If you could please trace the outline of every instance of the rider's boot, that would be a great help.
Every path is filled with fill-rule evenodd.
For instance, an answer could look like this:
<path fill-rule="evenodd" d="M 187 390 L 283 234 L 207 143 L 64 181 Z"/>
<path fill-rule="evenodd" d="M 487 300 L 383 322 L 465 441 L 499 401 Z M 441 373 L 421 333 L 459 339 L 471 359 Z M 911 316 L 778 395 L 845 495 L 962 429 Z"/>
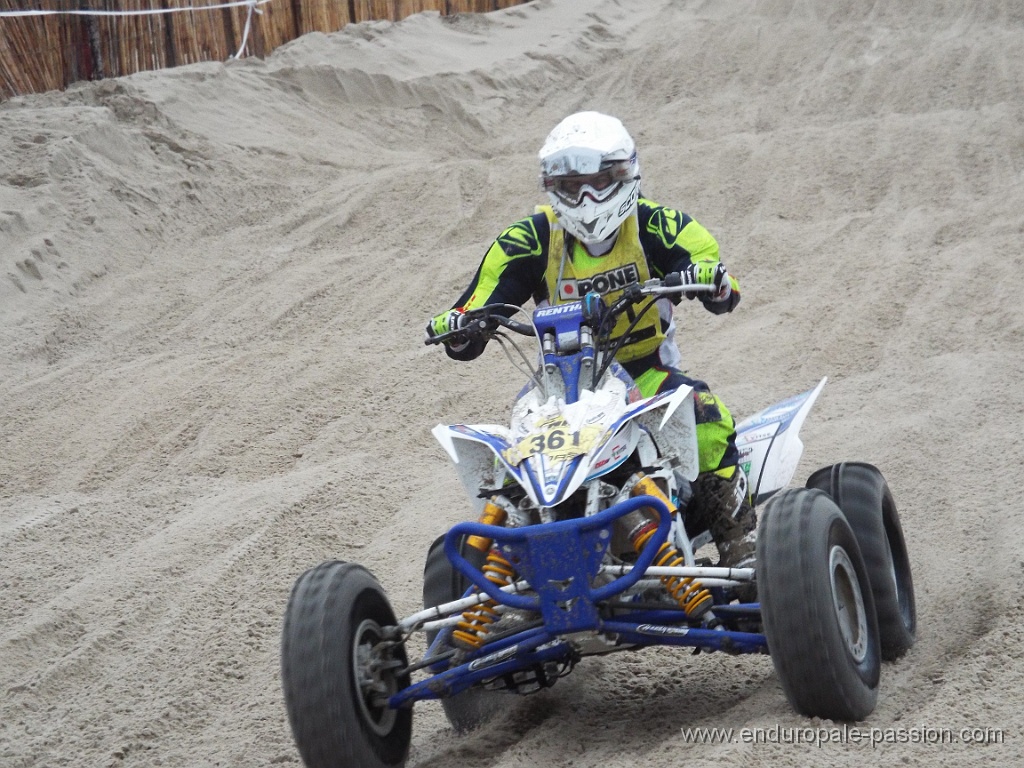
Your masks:
<path fill-rule="evenodd" d="M 757 518 L 749 498 L 745 473 L 736 466 L 699 475 L 694 484 L 694 497 L 692 501 L 695 517 L 705 523 L 720 554 L 718 567 L 753 568 L 756 558 L 755 554 Z M 757 591 L 751 586 L 737 588 L 736 594 L 744 603 L 752 600 Z"/>

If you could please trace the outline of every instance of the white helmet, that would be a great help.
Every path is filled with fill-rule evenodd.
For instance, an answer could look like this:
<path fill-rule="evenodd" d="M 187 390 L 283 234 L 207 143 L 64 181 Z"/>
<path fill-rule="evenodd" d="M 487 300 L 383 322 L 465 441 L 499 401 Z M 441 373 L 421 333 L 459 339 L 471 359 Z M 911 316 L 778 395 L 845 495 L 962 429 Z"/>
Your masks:
<path fill-rule="evenodd" d="M 564 229 L 585 244 L 597 243 L 610 237 L 635 210 L 639 194 L 640 174 L 634 142 L 619 119 L 593 111 L 573 114 L 563 120 L 552 130 L 539 153 L 542 187 L 547 192 L 554 211 Z"/>

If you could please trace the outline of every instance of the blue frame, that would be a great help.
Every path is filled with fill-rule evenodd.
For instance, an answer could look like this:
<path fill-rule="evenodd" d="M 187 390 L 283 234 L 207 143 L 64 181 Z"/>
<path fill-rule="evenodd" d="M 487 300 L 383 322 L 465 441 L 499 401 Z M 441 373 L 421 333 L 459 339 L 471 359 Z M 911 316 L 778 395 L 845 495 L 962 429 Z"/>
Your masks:
<path fill-rule="evenodd" d="M 642 579 L 668 535 L 672 520 L 671 510 L 657 497 L 641 495 L 626 500 L 592 516 L 518 528 L 506 528 L 471 522 L 458 523 L 445 535 L 444 552 L 456 569 L 493 600 L 515 608 L 541 613 L 544 625 L 523 630 L 467 653 L 461 663 L 451 668 L 443 658 L 431 667 L 435 674 L 396 693 L 387 701 L 390 708 L 410 707 L 417 700 L 442 698 L 455 695 L 482 681 L 531 668 L 547 662 L 570 662 L 574 649 L 558 636 L 584 630 L 616 634 L 621 644 L 639 646 L 662 645 L 684 646 L 738 653 L 767 653 L 767 641 L 762 633 L 689 627 L 682 611 L 640 609 L 619 614 L 612 620 L 602 619 L 596 604 L 623 592 Z M 619 518 L 643 507 L 657 512 L 658 528 L 642 550 L 632 570 L 599 587 L 591 586 L 612 538 L 614 524 Z M 466 534 L 489 538 L 537 593 L 536 597 L 503 592 L 459 553 L 459 542 Z M 758 618 L 761 612 L 758 603 L 714 606 L 713 610 L 721 619 Z M 448 631 L 443 630 L 428 652 L 428 656 Z"/>
<path fill-rule="evenodd" d="M 451 528 L 445 538 L 445 554 L 457 570 L 495 601 L 520 609 L 541 612 L 547 624 L 561 633 L 596 629 L 600 624 L 594 603 L 602 601 L 631 587 L 641 579 L 667 537 L 671 524 L 671 512 L 662 501 L 652 496 L 642 495 L 628 499 L 592 516 L 517 528 L 506 528 L 470 522 L 460 523 Z M 612 536 L 612 529 L 616 519 L 643 507 L 653 508 L 659 516 L 658 528 L 639 556 L 634 568 L 606 585 L 593 589 L 589 584 L 597 574 Z M 539 594 L 533 597 L 504 593 L 459 554 L 459 542 L 463 535 L 492 539 L 505 556 Z"/>

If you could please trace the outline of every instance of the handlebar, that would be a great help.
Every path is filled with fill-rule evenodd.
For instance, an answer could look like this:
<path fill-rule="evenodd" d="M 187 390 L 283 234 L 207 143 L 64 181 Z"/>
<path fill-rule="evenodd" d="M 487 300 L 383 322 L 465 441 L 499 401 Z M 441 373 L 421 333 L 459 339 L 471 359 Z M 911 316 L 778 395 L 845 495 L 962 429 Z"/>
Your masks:
<path fill-rule="evenodd" d="M 661 279 L 656 278 L 648 280 L 644 284 L 634 283 L 627 285 L 623 290 L 623 295 L 607 309 L 610 315 L 618 315 L 627 308 L 650 296 L 661 296 L 711 293 L 716 290 L 715 286 L 705 284 L 685 283 L 682 276 L 677 271 L 666 275 Z"/>
<path fill-rule="evenodd" d="M 467 311 L 462 325 L 459 329 L 427 338 L 424 344 L 435 345 L 457 339 L 462 340 L 489 337 L 502 327 L 524 336 L 535 336 L 536 332 L 532 324 L 514 320 L 499 312 L 511 309 L 518 311 L 519 307 L 506 304 L 494 304 Z M 650 296 L 660 296 L 710 293 L 716 290 L 714 285 L 684 283 L 681 274 L 675 271 L 660 279 L 651 279 L 642 284 L 634 283 L 626 286 L 621 297 L 604 310 L 605 316 L 615 316 Z"/>
<path fill-rule="evenodd" d="M 459 329 L 425 339 L 425 344 L 430 345 L 440 344 L 453 339 L 463 339 L 489 336 L 495 333 L 500 326 L 519 334 L 526 336 L 536 336 L 535 328 L 530 323 L 514 320 L 497 312 L 501 309 L 508 309 L 511 305 L 497 304 L 490 305 L 467 311 L 464 317 L 463 324 Z M 511 307 L 518 311 L 520 307 Z"/>

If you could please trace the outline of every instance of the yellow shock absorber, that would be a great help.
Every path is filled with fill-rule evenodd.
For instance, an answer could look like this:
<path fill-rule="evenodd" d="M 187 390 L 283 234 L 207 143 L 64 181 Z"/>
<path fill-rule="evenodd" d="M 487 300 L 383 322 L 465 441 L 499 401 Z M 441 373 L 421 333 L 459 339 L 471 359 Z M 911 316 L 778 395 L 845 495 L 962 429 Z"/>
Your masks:
<path fill-rule="evenodd" d="M 495 601 L 487 600 L 464 613 L 453 634 L 453 639 L 465 648 L 474 649 L 481 646 L 491 625 L 500 618 Z M 492 539 L 473 535 L 466 538 L 467 545 L 488 554 L 482 570 L 487 579 L 500 587 L 511 583 L 515 576 L 514 571 L 508 562 L 496 549 L 492 549 Z M 507 510 L 489 498 L 478 521 L 483 524 L 501 526 L 505 524 L 508 514 Z"/>
<path fill-rule="evenodd" d="M 504 525 L 508 514 L 506 510 L 488 498 L 485 504 L 485 508 L 479 519 L 480 523 L 489 525 L 500 526 Z M 491 547 L 492 541 L 487 538 L 473 535 L 468 537 L 466 541 L 467 544 L 482 552 L 488 552 Z"/>
<path fill-rule="evenodd" d="M 452 632 L 453 641 L 466 649 L 475 650 L 482 645 L 492 624 L 500 618 L 495 601 L 490 599 L 461 614 L 463 619 L 457 623 L 457 628 Z M 489 552 L 482 570 L 488 580 L 499 587 L 511 584 L 516 576 L 511 564 L 493 547 Z"/>
<path fill-rule="evenodd" d="M 670 594 L 691 618 L 698 618 L 710 610 L 713 604 L 713 599 L 709 591 L 696 579 L 676 576 L 664 576 L 660 579 Z M 676 508 L 657 484 L 651 478 L 641 475 L 631 490 L 631 496 L 649 495 L 659 499 L 666 505 L 672 514 L 676 513 Z M 661 546 L 652 564 L 661 567 L 674 567 L 685 564 L 685 559 L 681 556 L 676 548 L 666 541 Z M 640 552 L 659 527 L 652 521 L 631 532 L 631 541 L 636 551 Z"/>

